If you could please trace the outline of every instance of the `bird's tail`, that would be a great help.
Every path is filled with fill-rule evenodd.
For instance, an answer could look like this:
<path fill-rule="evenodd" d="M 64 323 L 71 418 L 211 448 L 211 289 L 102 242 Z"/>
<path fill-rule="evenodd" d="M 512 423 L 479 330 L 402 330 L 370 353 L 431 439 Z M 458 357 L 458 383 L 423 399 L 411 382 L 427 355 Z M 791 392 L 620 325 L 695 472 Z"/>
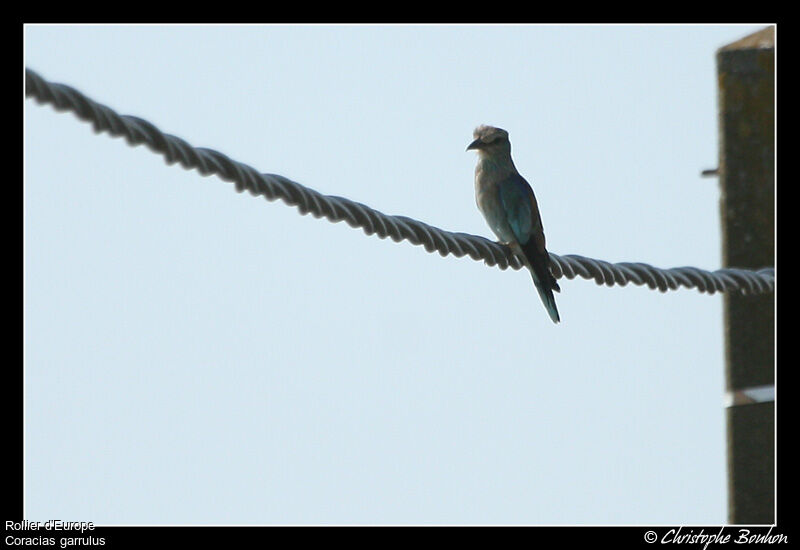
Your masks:
<path fill-rule="evenodd" d="M 553 289 L 545 287 L 535 276 L 533 278 L 535 286 L 542 301 L 551 319 L 555 323 L 560 323 L 560 317 L 557 308 L 553 292 Z"/>
<path fill-rule="evenodd" d="M 554 296 L 553 291 L 560 292 L 560 288 L 549 268 L 549 256 L 546 254 L 539 254 L 523 246 L 523 251 L 535 286 L 540 297 L 551 319 L 555 323 L 560 323 L 560 318 Z"/>

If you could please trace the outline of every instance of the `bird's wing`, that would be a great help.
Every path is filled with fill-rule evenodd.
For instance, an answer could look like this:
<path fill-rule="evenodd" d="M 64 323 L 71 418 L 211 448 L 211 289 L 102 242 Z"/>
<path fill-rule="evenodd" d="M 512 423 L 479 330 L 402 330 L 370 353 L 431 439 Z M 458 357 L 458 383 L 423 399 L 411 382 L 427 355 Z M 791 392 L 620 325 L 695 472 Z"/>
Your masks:
<path fill-rule="evenodd" d="M 526 244 L 532 237 L 537 241 L 541 241 L 540 247 L 544 250 L 544 238 L 538 206 L 530 186 L 524 178 L 518 174 L 513 174 L 498 183 L 498 193 L 506 215 L 506 219 L 519 244 Z"/>

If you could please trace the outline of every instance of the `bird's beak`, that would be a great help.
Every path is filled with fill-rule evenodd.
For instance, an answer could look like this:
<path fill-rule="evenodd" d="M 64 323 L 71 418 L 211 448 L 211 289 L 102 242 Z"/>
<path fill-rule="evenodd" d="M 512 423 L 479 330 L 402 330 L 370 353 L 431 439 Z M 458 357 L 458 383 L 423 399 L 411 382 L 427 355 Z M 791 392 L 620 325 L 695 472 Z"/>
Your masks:
<path fill-rule="evenodd" d="M 480 138 L 479 138 L 470 143 L 466 149 L 466 151 L 472 150 L 476 150 L 482 148 L 483 143 Z"/>

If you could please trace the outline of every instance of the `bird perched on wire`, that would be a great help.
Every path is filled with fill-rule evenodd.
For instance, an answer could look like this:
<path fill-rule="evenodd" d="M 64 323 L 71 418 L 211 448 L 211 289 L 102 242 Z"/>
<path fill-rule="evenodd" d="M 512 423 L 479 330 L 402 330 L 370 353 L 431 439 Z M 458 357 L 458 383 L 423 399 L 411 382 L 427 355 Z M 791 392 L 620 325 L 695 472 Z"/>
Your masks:
<path fill-rule="evenodd" d="M 511 157 L 511 147 L 507 130 L 485 125 L 480 125 L 474 131 L 474 140 L 466 150 L 475 150 L 479 156 L 475 172 L 475 189 L 477 205 L 492 230 L 501 242 L 505 243 L 522 259 L 531 273 L 535 287 L 552 321 L 557 324 L 560 320 L 553 292 L 561 290 L 549 269 L 550 261 L 546 246 L 542 223 L 536 199 L 529 184 L 517 171 Z"/>

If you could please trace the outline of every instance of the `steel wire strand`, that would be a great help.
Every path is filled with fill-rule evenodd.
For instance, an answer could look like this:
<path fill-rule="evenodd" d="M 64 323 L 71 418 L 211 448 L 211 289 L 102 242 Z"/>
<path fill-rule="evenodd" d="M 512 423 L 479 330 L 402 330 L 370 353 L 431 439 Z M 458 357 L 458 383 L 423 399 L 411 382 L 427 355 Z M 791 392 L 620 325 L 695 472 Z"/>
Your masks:
<path fill-rule="evenodd" d="M 238 193 L 247 191 L 254 196 L 262 196 L 271 201 L 278 199 L 297 208 L 300 213 L 325 218 L 334 223 L 342 221 L 355 228 L 361 228 L 366 234 L 391 239 L 396 242 L 404 240 L 444 256 L 469 257 L 503 269 L 520 269 L 523 265 L 508 246 L 471 234 L 450 232 L 404 216 L 391 216 L 344 197 L 328 196 L 279 175 L 261 173 L 252 167 L 233 160 L 222 153 L 211 149 L 194 147 L 178 137 L 163 133 L 150 122 L 134 116 L 118 114 L 113 110 L 90 99 L 70 86 L 48 82 L 35 72 L 26 68 L 26 96 L 34 98 L 39 104 L 50 104 L 58 111 L 71 111 L 80 119 L 91 123 L 95 133 L 107 132 L 113 137 L 123 137 L 132 146 L 143 144 L 163 157 L 168 165 L 178 163 L 186 169 L 195 169 L 205 176 L 214 174 L 224 181 L 233 182 Z M 550 253 L 551 270 L 556 278 L 573 279 L 577 277 L 593 280 L 599 285 L 643 285 L 665 292 L 683 286 L 707 293 L 739 291 L 745 294 L 767 293 L 774 290 L 774 268 L 765 268 L 754 271 L 736 268 L 723 268 L 712 272 L 693 267 L 662 269 L 643 263 L 614 263 L 573 254 L 561 256 Z"/>

